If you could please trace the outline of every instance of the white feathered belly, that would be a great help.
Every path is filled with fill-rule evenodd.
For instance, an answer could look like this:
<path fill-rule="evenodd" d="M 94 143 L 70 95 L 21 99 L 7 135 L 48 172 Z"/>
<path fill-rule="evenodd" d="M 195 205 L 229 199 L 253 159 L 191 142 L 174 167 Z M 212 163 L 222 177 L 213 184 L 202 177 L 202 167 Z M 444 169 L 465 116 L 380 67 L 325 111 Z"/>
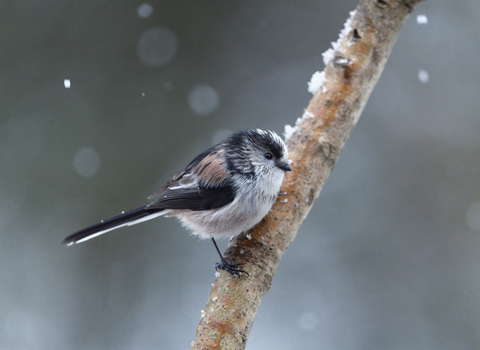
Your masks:
<path fill-rule="evenodd" d="M 275 201 L 276 196 L 270 196 L 258 201 L 260 205 L 255 206 L 249 198 L 237 198 L 232 202 L 224 207 L 217 209 L 202 211 L 188 211 L 176 212 L 175 214 L 186 228 L 192 230 L 192 234 L 197 235 L 203 239 L 212 238 L 225 238 L 237 235 L 253 227 L 270 211 L 271 207 Z"/>

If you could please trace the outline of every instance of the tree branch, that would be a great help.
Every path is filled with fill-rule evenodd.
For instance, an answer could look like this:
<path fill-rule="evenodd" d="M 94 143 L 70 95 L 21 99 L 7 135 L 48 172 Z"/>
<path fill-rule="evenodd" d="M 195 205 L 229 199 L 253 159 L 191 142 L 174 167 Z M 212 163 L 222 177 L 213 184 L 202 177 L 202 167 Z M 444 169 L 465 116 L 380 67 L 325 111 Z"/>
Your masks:
<path fill-rule="evenodd" d="M 302 117 L 298 119 L 292 135 L 287 140 L 293 171 L 287 173 L 282 190 L 289 194 L 285 197 L 280 197 L 268 215 L 253 229 L 233 239 L 224 255 L 232 261 L 246 263 L 242 267 L 250 274 L 237 278 L 224 271 L 220 272 L 214 284 L 198 327 L 192 349 L 244 349 L 256 314 L 262 299 L 269 290 L 278 265 L 285 250 L 295 237 L 298 230 L 318 196 L 327 178 L 332 170 L 376 83 L 381 74 L 403 24 L 414 7 L 420 0 L 361 0 L 357 8 L 333 49 L 326 53 L 327 64 L 324 72 L 318 74 L 319 79 L 318 89 Z"/>

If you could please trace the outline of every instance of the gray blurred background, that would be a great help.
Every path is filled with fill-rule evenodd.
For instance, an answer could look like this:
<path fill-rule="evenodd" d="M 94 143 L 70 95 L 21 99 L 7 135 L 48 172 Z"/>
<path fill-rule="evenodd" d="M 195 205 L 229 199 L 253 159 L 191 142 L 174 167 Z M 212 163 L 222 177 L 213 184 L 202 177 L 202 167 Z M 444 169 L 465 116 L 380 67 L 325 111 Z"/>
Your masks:
<path fill-rule="evenodd" d="M 0 7 L 0 349 L 189 349 L 214 278 L 215 251 L 212 243 L 191 237 L 174 219 L 162 218 L 117 231 L 71 248 L 59 244 L 66 235 L 105 218 L 146 203 L 146 198 L 200 152 L 234 131 L 252 127 L 269 128 L 281 133 L 285 124 L 293 124 L 308 104 L 307 82 L 316 70 L 323 70 L 322 54 L 336 38 L 356 1 L 100 1 L 3 1 Z M 480 349 L 480 72 L 477 61 L 480 56 L 480 2 L 439 0 L 420 3 L 407 21 L 384 72 L 333 173 L 297 237 L 284 256 L 269 294 L 265 297 L 248 341 L 247 349 Z"/>

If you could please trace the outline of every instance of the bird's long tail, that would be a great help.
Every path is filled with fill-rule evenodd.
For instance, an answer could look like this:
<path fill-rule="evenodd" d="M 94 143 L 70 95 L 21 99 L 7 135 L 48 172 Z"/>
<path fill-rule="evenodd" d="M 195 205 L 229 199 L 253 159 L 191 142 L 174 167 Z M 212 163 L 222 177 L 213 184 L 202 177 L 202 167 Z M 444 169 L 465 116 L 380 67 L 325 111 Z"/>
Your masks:
<path fill-rule="evenodd" d="M 74 244 L 81 243 L 112 230 L 125 226 L 129 226 L 152 219 L 159 216 L 167 214 L 170 210 L 158 209 L 149 209 L 147 205 L 121 214 L 110 218 L 76 232 L 65 238 L 65 239 L 62 243 L 69 246 Z"/>

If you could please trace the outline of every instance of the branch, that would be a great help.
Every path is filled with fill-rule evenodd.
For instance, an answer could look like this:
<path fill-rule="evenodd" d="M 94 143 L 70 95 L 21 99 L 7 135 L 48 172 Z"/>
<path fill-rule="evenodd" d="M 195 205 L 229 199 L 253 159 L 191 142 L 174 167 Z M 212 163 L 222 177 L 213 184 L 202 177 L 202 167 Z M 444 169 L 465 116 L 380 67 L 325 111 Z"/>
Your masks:
<path fill-rule="evenodd" d="M 360 0 L 358 7 L 346 24 L 337 42 L 324 55 L 327 64 L 324 72 L 315 74 L 318 89 L 302 117 L 298 119 L 287 142 L 293 170 L 287 174 L 282 190 L 289 194 L 285 197 L 280 197 L 270 212 L 259 224 L 249 231 L 234 238 L 225 252 L 225 256 L 231 261 L 246 263 L 241 267 L 249 272 L 238 279 L 224 270 L 218 274 L 200 321 L 192 349 L 244 349 L 256 314 L 262 299 L 268 291 L 283 253 L 295 237 L 297 232 L 317 198 L 327 178 L 332 170 L 376 83 L 381 74 L 401 28 L 413 8 L 420 0 Z M 316 85 L 312 80 L 310 90 Z"/>

